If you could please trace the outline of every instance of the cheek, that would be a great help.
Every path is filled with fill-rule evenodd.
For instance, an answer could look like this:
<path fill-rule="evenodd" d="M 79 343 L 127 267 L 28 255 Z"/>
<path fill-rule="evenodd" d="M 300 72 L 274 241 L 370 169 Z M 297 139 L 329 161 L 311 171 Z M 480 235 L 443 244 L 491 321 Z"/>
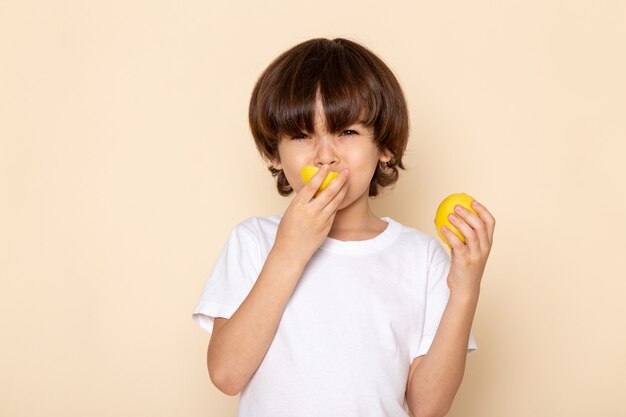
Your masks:
<path fill-rule="evenodd" d="M 297 192 L 302 188 L 302 181 L 300 177 L 299 179 L 299 174 L 291 171 L 284 170 L 284 174 L 287 180 L 293 189 Z"/>
<path fill-rule="evenodd" d="M 284 175 L 292 188 L 297 191 L 303 186 L 301 177 L 300 172 L 301 167 L 306 165 L 305 161 L 298 157 L 294 155 L 292 155 L 288 152 L 284 152 L 281 156 L 282 164 L 281 168 Z"/>
<path fill-rule="evenodd" d="M 285 176 L 286 176 L 287 180 L 296 193 L 300 191 L 304 186 L 301 176 L 300 171 L 300 165 L 296 165 L 298 166 L 283 167 Z M 302 166 L 306 165 L 303 162 Z"/>
<path fill-rule="evenodd" d="M 360 181 L 363 181 L 369 183 L 371 179 L 375 172 L 377 166 L 378 160 L 373 160 L 371 156 L 369 155 L 363 158 L 356 164 L 353 167 L 354 172 L 358 174 Z"/>

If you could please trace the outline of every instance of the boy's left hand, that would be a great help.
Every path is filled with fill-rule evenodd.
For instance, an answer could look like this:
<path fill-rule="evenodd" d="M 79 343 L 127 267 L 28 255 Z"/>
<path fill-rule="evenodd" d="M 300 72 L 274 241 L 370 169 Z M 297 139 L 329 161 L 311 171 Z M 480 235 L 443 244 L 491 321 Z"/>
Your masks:
<path fill-rule="evenodd" d="M 479 216 L 459 205 L 454 206 L 456 217 L 449 215 L 450 222 L 454 225 L 465 238 L 465 244 L 451 231 L 447 229 L 441 230 L 452 246 L 451 257 L 451 268 L 447 280 L 451 293 L 471 295 L 477 295 L 480 289 L 480 283 L 492 245 L 495 225 L 495 219 L 485 207 L 477 202 L 472 206 Z M 455 210 L 460 207 L 461 211 Z"/>

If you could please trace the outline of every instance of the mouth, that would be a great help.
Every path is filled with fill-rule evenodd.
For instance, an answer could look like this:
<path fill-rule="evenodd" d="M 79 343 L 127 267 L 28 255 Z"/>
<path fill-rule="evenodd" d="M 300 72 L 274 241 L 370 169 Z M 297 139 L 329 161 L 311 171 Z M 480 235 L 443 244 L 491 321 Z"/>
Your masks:
<path fill-rule="evenodd" d="M 305 185 L 310 181 L 313 176 L 319 172 L 319 168 L 312 166 L 306 166 L 301 169 L 301 178 L 304 185 Z M 319 189 L 319 191 L 323 190 L 333 180 L 340 174 L 336 171 L 329 170 Z"/>

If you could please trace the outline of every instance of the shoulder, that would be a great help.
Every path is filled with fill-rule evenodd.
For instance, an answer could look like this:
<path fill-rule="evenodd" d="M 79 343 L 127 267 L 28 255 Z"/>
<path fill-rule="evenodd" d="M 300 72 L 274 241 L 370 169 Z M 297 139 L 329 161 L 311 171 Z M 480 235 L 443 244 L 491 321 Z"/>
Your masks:
<path fill-rule="evenodd" d="M 278 214 L 279 215 L 267 216 L 251 216 L 242 220 L 233 227 L 231 231 L 231 238 L 250 240 L 257 242 L 273 240 L 276 234 L 277 229 L 281 219 L 282 215 Z"/>
<path fill-rule="evenodd" d="M 239 221 L 231 229 L 223 249 L 224 256 L 231 259 L 235 262 L 251 262 L 259 272 L 273 244 L 275 238 L 277 226 L 281 216 L 251 216 Z"/>
<path fill-rule="evenodd" d="M 422 253 L 426 256 L 428 264 L 431 265 L 450 259 L 441 241 L 437 238 L 421 230 L 398 222 L 394 220 L 400 228 L 400 233 L 398 238 L 399 244 L 403 247 L 410 247 L 413 253 Z"/>

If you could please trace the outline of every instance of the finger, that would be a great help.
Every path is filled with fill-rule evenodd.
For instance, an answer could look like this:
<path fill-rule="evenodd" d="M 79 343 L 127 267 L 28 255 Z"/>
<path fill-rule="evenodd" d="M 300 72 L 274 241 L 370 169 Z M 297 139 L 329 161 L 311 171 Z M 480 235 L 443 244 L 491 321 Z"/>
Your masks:
<path fill-rule="evenodd" d="M 320 191 L 318 195 L 315 199 L 315 203 L 319 208 L 320 210 L 327 206 L 333 199 L 342 187 L 346 181 L 348 176 L 347 170 L 340 171 L 339 174 L 335 179 L 331 181 L 325 189 Z"/>
<path fill-rule="evenodd" d="M 487 226 L 488 233 L 487 234 L 489 245 L 493 244 L 493 237 L 495 226 L 496 221 L 492 214 L 487 210 L 485 206 L 476 201 L 472 202 L 472 206 L 476 211 Z"/>
<path fill-rule="evenodd" d="M 465 243 L 470 251 L 474 253 L 479 253 L 480 249 L 480 243 L 476 234 L 474 230 L 460 217 L 453 213 L 448 216 L 448 218 L 454 227 L 455 226 L 458 230 L 465 238 Z"/>
<path fill-rule="evenodd" d="M 443 225 L 441 229 L 444 235 L 450 244 L 451 248 L 454 253 L 459 253 L 467 249 L 464 243 L 459 239 L 457 235 L 448 228 Z"/>
<path fill-rule="evenodd" d="M 339 191 L 334 196 L 330 202 L 323 208 L 322 212 L 330 216 L 336 213 L 338 207 L 341 203 L 345 197 L 349 189 L 350 180 L 347 175 L 346 178 Z"/>
<path fill-rule="evenodd" d="M 477 237 L 478 242 L 477 249 L 489 247 L 489 239 L 487 235 L 488 234 L 486 226 L 483 220 L 474 213 L 461 205 L 458 204 L 454 207 L 456 215 L 461 217 L 473 230 L 473 231 Z M 465 233 L 463 234 L 468 237 Z"/>
<path fill-rule="evenodd" d="M 324 164 L 311 178 L 309 182 L 301 189 L 300 193 L 304 201 L 308 202 L 312 200 L 315 196 L 315 194 L 323 182 L 323 181 L 328 173 L 328 165 Z"/>

